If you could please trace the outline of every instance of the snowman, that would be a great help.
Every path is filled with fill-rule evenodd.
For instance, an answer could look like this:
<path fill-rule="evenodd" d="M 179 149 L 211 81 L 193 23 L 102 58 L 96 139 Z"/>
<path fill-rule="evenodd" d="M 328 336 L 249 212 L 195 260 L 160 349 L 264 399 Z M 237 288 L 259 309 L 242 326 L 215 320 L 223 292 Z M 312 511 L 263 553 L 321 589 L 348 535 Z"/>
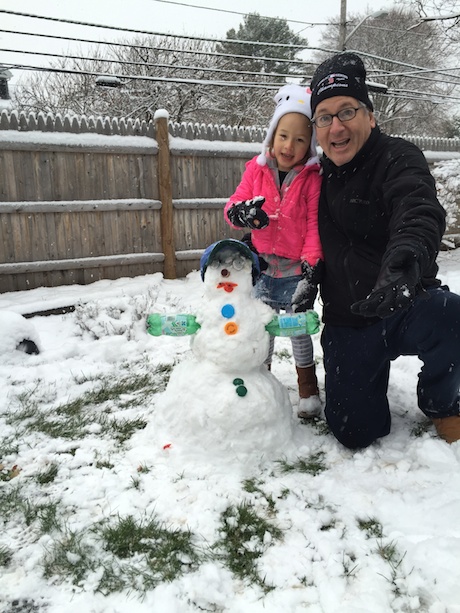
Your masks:
<path fill-rule="evenodd" d="M 258 258 L 245 243 L 231 238 L 215 242 L 205 250 L 201 259 L 201 277 L 204 283 L 203 299 L 195 314 L 197 331 L 191 336 L 190 357 L 176 366 L 172 373 L 167 387 L 155 407 L 155 434 L 159 444 L 170 453 L 195 453 L 199 455 L 211 455 L 213 459 L 240 459 L 247 462 L 251 459 L 262 460 L 286 454 L 292 445 L 294 428 L 293 411 L 287 390 L 263 364 L 269 350 L 269 333 L 266 328 L 276 315 L 275 310 L 253 296 L 253 286 L 260 272 Z"/>

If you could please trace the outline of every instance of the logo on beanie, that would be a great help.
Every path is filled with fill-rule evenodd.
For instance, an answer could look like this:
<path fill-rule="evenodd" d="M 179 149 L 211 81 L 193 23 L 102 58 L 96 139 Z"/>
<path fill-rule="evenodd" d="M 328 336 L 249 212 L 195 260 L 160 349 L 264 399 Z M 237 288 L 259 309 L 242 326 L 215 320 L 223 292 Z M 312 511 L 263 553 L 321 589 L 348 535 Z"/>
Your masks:
<path fill-rule="evenodd" d="M 348 75 L 341 73 L 333 73 L 323 78 L 318 84 L 316 88 L 316 96 L 320 96 L 324 92 L 338 88 L 343 88 L 345 89 L 349 87 Z"/>

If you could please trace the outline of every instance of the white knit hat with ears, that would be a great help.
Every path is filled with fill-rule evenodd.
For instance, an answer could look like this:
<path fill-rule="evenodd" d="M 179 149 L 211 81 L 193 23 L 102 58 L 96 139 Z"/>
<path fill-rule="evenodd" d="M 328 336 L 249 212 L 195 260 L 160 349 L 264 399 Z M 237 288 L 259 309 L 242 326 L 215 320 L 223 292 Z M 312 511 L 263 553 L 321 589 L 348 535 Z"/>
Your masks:
<path fill-rule="evenodd" d="M 266 152 L 270 148 L 276 128 L 281 117 L 289 113 L 299 113 L 305 115 L 310 121 L 312 117 L 311 108 L 311 91 L 309 87 L 292 84 L 289 84 L 282 87 L 274 97 L 276 107 L 265 137 L 262 147 L 262 152 L 257 159 L 258 163 L 262 166 L 266 164 Z M 318 162 L 315 129 L 312 125 L 312 135 L 310 147 L 310 155 L 307 164 Z"/>

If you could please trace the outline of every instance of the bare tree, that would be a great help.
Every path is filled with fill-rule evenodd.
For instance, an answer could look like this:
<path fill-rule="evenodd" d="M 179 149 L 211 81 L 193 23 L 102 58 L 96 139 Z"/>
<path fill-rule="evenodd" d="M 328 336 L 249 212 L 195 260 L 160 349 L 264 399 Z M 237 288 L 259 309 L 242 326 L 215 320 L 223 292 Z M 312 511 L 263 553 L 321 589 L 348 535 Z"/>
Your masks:
<path fill-rule="evenodd" d="M 218 71 L 219 57 L 215 55 L 215 44 L 179 38 L 164 37 L 151 37 L 119 42 L 111 45 L 101 44 L 81 52 L 81 57 L 64 57 L 53 63 L 50 72 L 33 73 L 17 85 L 14 95 L 14 101 L 17 108 L 28 112 L 48 112 L 66 114 L 116 116 L 150 119 L 157 108 L 165 108 L 173 121 L 209 121 L 209 104 L 212 99 L 213 81 L 220 77 Z M 116 75 L 120 87 L 97 87 L 97 75 Z"/>
<path fill-rule="evenodd" d="M 460 9 L 458 0 L 400 0 L 402 4 L 407 6 L 414 11 L 421 20 L 427 18 L 438 27 L 443 36 L 452 44 L 460 45 Z"/>
<path fill-rule="evenodd" d="M 407 29 L 417 21 L 417 15 L 412 11 L 401 9 L 393 9 L 386 18 L 364 22 L 348 40 L 347 47 L 362 53 L 368 73 L 368 80 L 383 84 L 388 88 L 387 93 L 373 93 L 373 100 L 379 124 L 387 133 L 406 134 L 424 134 L 444 136 L 449 123 L 451 108 L 448 97 L 454 90 L 454 79 L 451 72 L 441 69 L 441 63 L 445 55 L 445 41 L 439 38 L 438 30 L 432 23 L 422 23 L 416 30 Z M 323 35 L 322 46 L 336 48 L 339 37 L 339 23 L 334 23 Z M 362 19 L 363 15 L 353 15 L 353 21 L 359 23 Z M 325 55 L 321 54 L 317 59 L 324 59 Z"/>

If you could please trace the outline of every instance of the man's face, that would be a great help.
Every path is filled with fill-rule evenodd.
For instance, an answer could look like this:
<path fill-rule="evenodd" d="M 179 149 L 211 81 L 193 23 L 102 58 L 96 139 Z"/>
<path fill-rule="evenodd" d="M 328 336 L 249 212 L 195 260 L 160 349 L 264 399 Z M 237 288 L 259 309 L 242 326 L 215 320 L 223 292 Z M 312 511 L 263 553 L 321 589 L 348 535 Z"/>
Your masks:
<path fill-rule="evenodd" d="M 369 137 L 372 129 L 376 125 L 374 115 L 366 108 L 360 108 L 353 119 L 342 123 L 337 117 L 333 117 L 331 126 L 316 129 L 317 140 L 327 157 L 339 167 L 351 161 L 363 146 Z M 354 98 L 346 96 L 337 96 L 321 101 L 316 108 L 315 118 L 327 114 L 334 115 L 343 109 L 360 107 L 361 103 Z"/>

